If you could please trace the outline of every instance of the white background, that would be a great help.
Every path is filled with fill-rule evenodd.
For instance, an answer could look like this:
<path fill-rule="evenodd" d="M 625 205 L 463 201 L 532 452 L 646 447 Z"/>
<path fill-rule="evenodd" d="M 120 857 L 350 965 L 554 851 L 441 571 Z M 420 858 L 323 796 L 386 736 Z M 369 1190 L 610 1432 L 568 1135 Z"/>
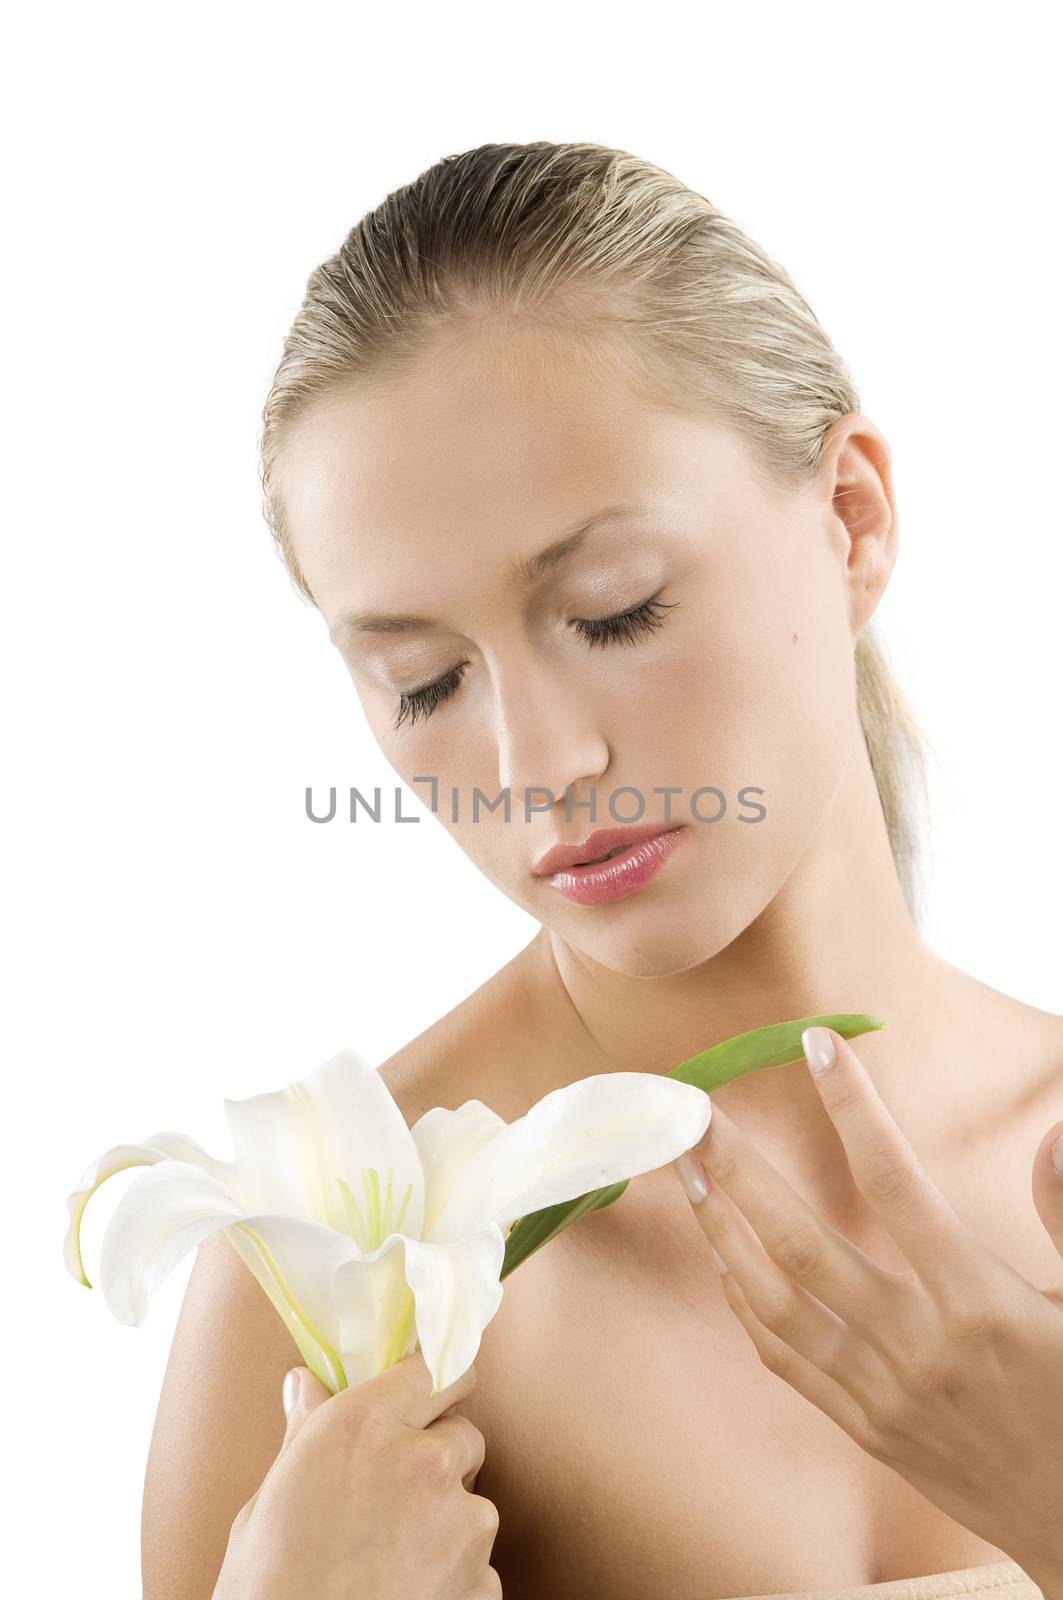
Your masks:
<path fill-rule="evenodd" d="M 596 140 L 651 158 L 706 194 L 787 266 L 854 372 L 864 408 L 891 441 L 900 514 L 901 556 L 877 618 L 891 658 L 938 753 L 928 939 L 941 954 L 993 985 L 1054 1013 L 1063 1009 L 1059 922 L 1060 626 L 1058 171 L 1057 60 L 1033 6 L 816 4 L 399 8 L 383 21 L 352 5 L 34 6 L 9 23 L 2 101 L 5 158 L 3 679 L 9 761 L 4 789 L 5 1357 L 7 1449 L 21 1498 L 4 1561 L 27 1560 L 34 1593 L 139 1596 L 139 1493 L 156 1400 L 190 1260 L 175 1272 L 136 1331 L 63 1273 L 64 1199 L 89 1159 L 109 1145 L 171 1126 L 228 1155 L 220 1101 L 288 1083 L 346 1043 L 378 1062 L 473 990 L 531 938 L 536 925 L 476 872 L 412 792 L 402 802 L 418 826 L 310 825 L 302 810 L 306 784 L 393 788 L 320 617 L 294 595 L 262 520 L 255 448 L 261 405 L 308 274 L 367 209 L 445 154 L 487 141 Z M 102 1227 L 129 1174 L 98 1195 L 84 1231 L 91 1276 Z"/>

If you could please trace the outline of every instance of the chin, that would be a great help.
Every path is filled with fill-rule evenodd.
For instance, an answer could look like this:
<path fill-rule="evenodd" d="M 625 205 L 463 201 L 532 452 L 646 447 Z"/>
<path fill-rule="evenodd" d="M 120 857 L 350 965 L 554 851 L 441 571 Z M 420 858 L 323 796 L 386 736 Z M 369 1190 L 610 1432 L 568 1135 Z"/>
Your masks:
<path fill-rule="evenodd" d="M 595 911 L 582 924 L 577 916 L 558 916 L 549 924 L 555 934 L 596 964 L 624 976 L 652 978 L 681 974 L 714 958 L 736 938 L 756 913 L 751 908 L 748 915 L 732 904 L 706 908 L 706 898 L 688 893 L 662 905 L 637 907 L 638 895 L 633 896 L 625 915 L 617 916 L 623 901 Z"/>

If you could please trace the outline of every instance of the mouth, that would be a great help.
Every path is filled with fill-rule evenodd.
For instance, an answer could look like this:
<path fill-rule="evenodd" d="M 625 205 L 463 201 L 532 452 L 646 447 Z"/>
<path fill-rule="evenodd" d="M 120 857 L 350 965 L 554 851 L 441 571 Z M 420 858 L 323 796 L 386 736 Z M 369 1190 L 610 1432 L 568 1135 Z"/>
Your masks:
<path fill-rule="evenodd" d="M 633 838 L 628 838 L 593 856 L 586 855 L 587 844 L 551 852 L 544 862 L 552 870 L 542 875 L 553 891 L 580 905 L 602 907 L 645 888 L 665 866 L 687 831 L 683 824 L 668 829 L 650 828 Z"/>
<path fill-rule="evenodd" d="M 660 823 L 638 826 L 617 827 L 597 829 L 579 844 L 555 846 L 540 859 L 533 870 L 539 878 L 552 878 L 560 872 L 567 873 L 589 872 L 630 854 L 663 834 L 676 831 L 676 824 Z"/>
<path fill-rule="evenodd" d="M 572 866 L 581 866 L 594 865 L 611 859 L 627 851 L 633 847 L 629 843 L 615 847 L 604 855 L 573 863 Z"/>

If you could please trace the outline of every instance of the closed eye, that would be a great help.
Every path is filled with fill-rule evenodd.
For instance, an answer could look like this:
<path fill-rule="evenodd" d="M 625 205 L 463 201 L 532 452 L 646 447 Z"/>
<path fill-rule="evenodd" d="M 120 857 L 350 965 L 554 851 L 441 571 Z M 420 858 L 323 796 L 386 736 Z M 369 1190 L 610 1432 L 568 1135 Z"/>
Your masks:
<path fill-rule="evenodd" d="M 633 643 L 662 626 L 665 619 L 663 613 L 679 602 L 668 604 L 659 601 L 656 596 L 623 613 L 597 620 L 575 619 L 573 624 L 577 632 L 593 646 L 614 642 Z"/>
<path fill-rule="evenodd" d="M 593 648 L 616 643 L 628 644 L 635 643 L 661 627 L 665 619 L 664 613 L 680 602 L 663 603 L 655 596 L 625 612 L 600 619 L 573 619 L 573 628 Z M 464 661 L 424 688 L 400 694 L 398 711 L 393 726 L 397 729 L 406 720 L 412 725 L 419 717 L 425 719 L 454 695 L 470 662 Z"/>

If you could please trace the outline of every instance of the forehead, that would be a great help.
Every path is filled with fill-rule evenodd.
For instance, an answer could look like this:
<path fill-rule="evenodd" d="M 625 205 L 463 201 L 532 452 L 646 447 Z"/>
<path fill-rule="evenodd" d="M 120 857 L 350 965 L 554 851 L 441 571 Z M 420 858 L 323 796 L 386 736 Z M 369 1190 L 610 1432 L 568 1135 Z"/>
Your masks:
<path fill-rule="evenodd" d="M 735 450 L 737 442 L 702 418 L 659 408 L 641 386 L 634 366 L 618 347 L 543 331 L 490 325 L 441 338 L 402 376 L 335 394 L 311 409 L 283 448 L 277 477 L 296 554 L 318 602 L 341 582 L 348 588 L 352 560 L 377 582 L 395 560 L 488 560 L 542 544 L 548 532 L 606 504 L 655 498 L 677 501 L 708 464 L 705 451 Z"/>

